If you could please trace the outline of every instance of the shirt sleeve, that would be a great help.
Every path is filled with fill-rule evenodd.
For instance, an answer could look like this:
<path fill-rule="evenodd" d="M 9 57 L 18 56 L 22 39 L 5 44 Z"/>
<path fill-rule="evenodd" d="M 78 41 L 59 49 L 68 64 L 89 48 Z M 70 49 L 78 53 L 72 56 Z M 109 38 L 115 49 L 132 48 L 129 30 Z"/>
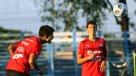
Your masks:
<path fill-rule="evenodd" d="M 83 48 L 84 44 L 81 42 L 80 42 L 78 47 L 77 54 L 80 54 L 83 58 L 84 54 L 84 50 L 83 52 L 84 48 L 83 50 L 84 46 Z"/>

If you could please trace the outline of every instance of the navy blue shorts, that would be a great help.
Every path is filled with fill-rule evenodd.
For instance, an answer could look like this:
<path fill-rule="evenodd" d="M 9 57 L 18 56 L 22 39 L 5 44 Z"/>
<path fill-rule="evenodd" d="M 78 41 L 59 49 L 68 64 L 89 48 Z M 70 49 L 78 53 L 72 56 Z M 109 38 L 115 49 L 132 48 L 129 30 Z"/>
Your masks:
<path fill-rule="evenodd" d="M 31 76 L 25 73 L 20 72 L 13 70 L 6 70 L 6 76 Z"/>

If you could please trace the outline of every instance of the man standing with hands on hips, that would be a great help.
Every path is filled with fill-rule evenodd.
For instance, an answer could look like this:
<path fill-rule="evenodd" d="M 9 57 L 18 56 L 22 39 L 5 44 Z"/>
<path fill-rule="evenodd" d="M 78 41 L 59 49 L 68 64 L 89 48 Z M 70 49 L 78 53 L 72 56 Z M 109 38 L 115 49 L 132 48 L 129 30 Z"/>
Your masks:
<path fill-rule="evenodd" d="M 77 52 L 77 62 L 78 64 L 82 64 L 82 76 L 105 76 L 106 60 L 107 55 L 106 44 L 105 40 L 101 38 L 96 37 L 96 31 L 97 25 L 95 21 L 91 20 L 92 21 L 88 21 L 86 25 L 86 29 L 88 33 L 88 37 L 81 41 L 79 44 Z"/>

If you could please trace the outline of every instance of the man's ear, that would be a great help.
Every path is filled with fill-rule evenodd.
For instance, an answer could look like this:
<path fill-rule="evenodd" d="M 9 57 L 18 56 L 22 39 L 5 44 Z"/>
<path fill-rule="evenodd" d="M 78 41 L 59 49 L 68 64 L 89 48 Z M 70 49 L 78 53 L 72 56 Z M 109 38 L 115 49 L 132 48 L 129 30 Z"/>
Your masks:
<path fill-rule="evenodd" d="M 46 34 L 42 36 L 39 37 L 42 39 L 46 38 Z"/>
<path fill-rule="evenodd" d="M 48 38 L 47 34 L 45 34 L 44 37 L 47 38 Z"/>

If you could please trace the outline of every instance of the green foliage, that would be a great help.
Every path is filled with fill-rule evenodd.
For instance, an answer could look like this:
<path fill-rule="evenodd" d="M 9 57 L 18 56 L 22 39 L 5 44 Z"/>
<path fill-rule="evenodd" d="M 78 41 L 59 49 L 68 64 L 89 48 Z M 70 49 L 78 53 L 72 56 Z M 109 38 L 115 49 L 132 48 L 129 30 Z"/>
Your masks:
<path fill-rule="evenodd" d="M 83 31 L 84 26 L 79 26 L 79 19 L 82 18 L 86 21 L 91 20 L 95 20 L 100 28 L 101 28 L 102 24 L 103 26 L 103 21 L 107 19 L 107 12 L 104 12 L 107 10 L 111 12 L 112 12 L 113 5 L 112 4 L 110 0 L 33 0 L 34 4 L 38 7 L 38 6 L 40 7 L 40 11 L 41 21 L 47 24 L 50 24 L 58 31 L 60 28 L 61 30 L 63 25 L 64 27 L 63 31 L 72 31 L 74 27 L 78 28 L 77 31 Z M 117 24 L 121 25 L 121 30 L 124 31 L 129 31 L 129 24 L 132 28 L 134 27 L 134 23 L 132 21 L 130 24 L 128 15 L 124 16 L 126 17 L 118 18 L 114 16 Z M 126 4 L 126 0 L 119 0 L 116 2 L 122 2 Z"/>
<path fill-rule="evenodd" d="M 12 34 L 20 33 L 22 31 L 18 30 L 8 29 L 6 29 L 2 27 L 0 27 L 0 34 L 5 34 L 3 33 L 7 34 L 5 33 Z M 25 33 L 33 33 L 31 32 L 25 31 Z"/>
<path fill-rule="evenodd" d="M 107 38 L 115 38 L 115 34 L 104 34 L 104 37 Z"/>
<path fill-rule="evenodd" d="M 64 31 L 66 31 L 70 30 L 70 32 L 73 28 L 74 27 L 79 28 L 76 30 L 81 31 L 83 31 L 80 29 L 84 27 L 79 27 L 78 24 L 78 19 L 80 18 L 84 18 L 88 21 L 89 20 L 94 20 L 99 24 L 97 25 L 102 25 L 102 21 L 105 20 L 106 17 L 105 13 L 105 9 L 108 9 L 107 2 L 107 0 L 39 0 L 41 1 L 37 0 L 33 0 L 36 5 L 41 7 L 40 12 L 40 13 L 42 20 L 40 21 L 47 23 L 52 23 L 53 27 L 58 28 L 56 27 L 61 28 L 63 23 L 65 27 L 64 26 Z M 57 24 L 60 24 L 61 22 L 61 26 Z"/>
<path fill-rule="evenodd" d="M 0 28 L 0 34 L 7 33 L 19 33 L 21 31 L 17 30 L 11 30 L 5 29 L 1 27 Z"/>
<path fill-rule="evenodd" d="M 20 34 L 22 32 L 19 30 L 14 30 L 10 29 L 12 30 L 2 28 L 1 26 L 0 28 L 0 34 Z M 8 36 L 10 37 L 4 36 L 2 37 L 1 35 L 0 40 L 6 40 L 11 39 L 9 40 L 16 39 L 20 39 L 20 35 L 18 36 L 10 36 L 12 37 Z M 25 30 L 25 33 L 32 33 L 30 32 L 26 32 Z"/>

